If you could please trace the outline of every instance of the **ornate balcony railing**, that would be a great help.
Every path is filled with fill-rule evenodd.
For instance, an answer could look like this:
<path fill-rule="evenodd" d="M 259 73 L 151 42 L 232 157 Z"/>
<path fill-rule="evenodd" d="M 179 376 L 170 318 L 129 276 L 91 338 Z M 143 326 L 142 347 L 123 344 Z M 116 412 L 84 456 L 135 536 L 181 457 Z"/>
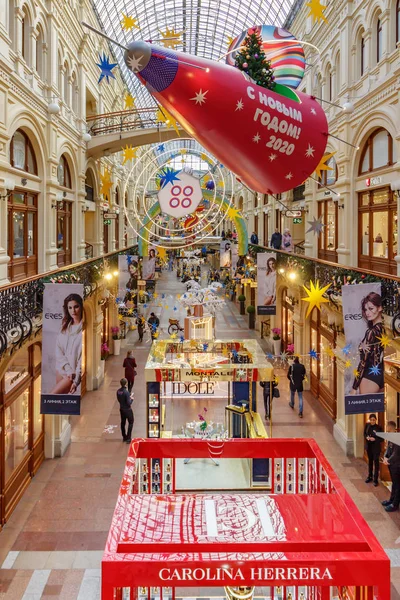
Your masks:
<path fill-rule="evenodd" d="M 87 126 L 89 134 L 95 136 L 125 131 L 135 129 L 141 129 L 151 127 L 161 126 L 157 121 L 156 117 L 157 105 L 149 108 L 141 108 L 97 115 L 92 116 L 87 118 Z"/>
<path fill-rule="evenodd" d="M 42 326 L 42 311 L 44 283 L 82 283 L 84 287 L 84 298 L 90 297 L 98 288 L 106 270 L 118 268 L 118 255 L 128 254 L 137 252 L 137 246 L 135 246 L 82 262 L 73 264 L 54 271 L 44 273 L 0 287 L 0 359 L 8 352 L 12 353 L 23 345 L 26 340 L 39 332 Z"/>

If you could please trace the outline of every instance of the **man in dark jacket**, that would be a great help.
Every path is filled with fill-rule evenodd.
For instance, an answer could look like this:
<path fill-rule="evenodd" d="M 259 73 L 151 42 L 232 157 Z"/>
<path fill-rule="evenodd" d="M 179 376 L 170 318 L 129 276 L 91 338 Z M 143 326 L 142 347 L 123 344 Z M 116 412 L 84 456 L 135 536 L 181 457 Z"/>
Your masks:
<path fill-rule="evenodd" d="M 368 476 L 365 482 L 369 483 L 373 481 L 374 487 L 378 486 L 379 468 L 379 461 L 381 449 L 382 438 L 376 436 L 376 432 L 382 432 L 382 427 L 377 423 L 376 414 L 370 414 L 369 421 L 365 426 L 364 433 L 364 437 L 366 441 L 366 446 L 369 463 L 369 469 Z"/>
<path fill-rule="evenodd" d="M 299 417 L 302 418 L 303 416 L 303 383 L 306 374 L 306 370 L 303 364 L 301 364 L 298 357 L 295 357 L 293 364 L 289 368 L 287 376 L 290 381 L 290 389 L 291 395 L 289 405 L 294 410 L 295 393 L 297 390 L 299 401 Z"/>
<path fill-rule="evenodd" d="M 253 232 L 250 239 L 250 242 L 255 245 L 258 245 L 258 234 L 257 236 L 256 232 Z"/>
<path fill-rule="evenodd" d="M 157 332 L 157 328 L 159 327 L 160 322 L 158 318 L 155 314 L 156 313 L 152 312 L 149 319 L 148 318 L 148 323 L 150 327 L 151 337 L 152 340 L 156 339 L 157 336 L 153 335 Z"/>
<path fill-rule="evenodd" d="M 270 381 L 264 382 L 260 382 L 260 385 L 263 389 L 264 400 L 265 416 L 265 421 L 270 420 L 271 416 L 271 387 L 273 396 L 277 396 L 278 398 L 279 391 L 275 392 L 275 388 L 277 388 L 278 384 L 277 380 L 274 378 L 271 383 Z"/>
<path fill-rule="evenodd" d="M 274 233 L 272 234 L 271 241 L 271 247 L 275 249 L 280 249 L 282 244 L 282 235 L 277 228 L 276 228 Z"/>
<path fill-rule="evenodd" d="M 400 499 L 400 446 L 389 441 L 387 445 L 387 448 L 382 462 L 388 466 L 392 482 L 392 487 L 390 499 L 382 502 L 382 504 L 387 512 L 393 512 L 399 509 Z M 387 432 L 396 432 L 396 423 L 393 421 L 388 421 L 387 426 Z"/>
<path fill-rule="evenodd" d="M 120 406 L 121 428 L 122 437 L 124 442 L 129 443 L 131 442 L 131 435 L 134 422 L 134 418 L 133 411 L 131 407 L 132 403 L 132 400 L 127 388 L 127 379 L 124 378 L 120 380 L 121 388 L 117 390 L 117 399 Z M 128 429 L 127 433 L 125 433 L 126 420 L 128 423 Z"/>

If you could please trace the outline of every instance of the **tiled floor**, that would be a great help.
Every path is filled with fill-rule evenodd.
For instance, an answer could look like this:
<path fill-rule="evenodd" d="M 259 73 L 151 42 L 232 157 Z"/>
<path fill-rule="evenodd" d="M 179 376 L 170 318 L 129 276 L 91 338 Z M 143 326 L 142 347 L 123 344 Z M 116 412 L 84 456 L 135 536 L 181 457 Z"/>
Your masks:
<path fill-rule="evenodd" d="M 122 363 L 124 348 L 120 357 L 112 357 L 107 361 L 105 382 L 100 390 L 87 393 L 82 402 L 82 413 L 80 417 L 72 417 L 72 443 L 63 458 L 44 462 L 9 521 L 0 534 L 0 600 L 98 600 L 100 596 L 100 562 L 114 507 L 128 446 L 122 443 L 119 428 L 119 412 L 115 397 L 116 390 L 123 375 Z M 305 394 L 304 420 L 300 420 L 288 406 L 286 385 L 288 380 L 283 375 L 280 386 L 281 398 L 274 403 L 274 437 L 314 437 L 317 441 L 392 560 L 392 600 L 400 600 L 400 514 L 386 514 L 379 503 L 389 495 L 381 484 L 377 489 L 365 484 L 365 464 L 360 460 L 347 458 L 334 440 L 332 434 L 333 424 L 319 404 L 309 393 Z M 127 345 L 134 350 L 138 366 L 138 376 L 135 383 L 135 423 L 133 433 L 136 437 L 145 435 L 145 407 L 143 370 L 150 344 L 149 340 L 136 344 L 137 332 L 131 332 Z M 216 335 L 222 339 L 258 337 L 256 333 L 247 329 L 248 317 L 239 315 L 233 303 L 227 301 L 226 308 L 218 314 L 216 321 Z M 186 291 L 174 274 L 165 273 L 157 286 L 157 293 L 167 295 L 169 308 L 163 309 L 156 305 L 153 311 L 160 315 L 162 328 L 166 329 L 169 317 L 180 317 L 183 324 L 183 312 L 174 310 L 174 295 Z"/>

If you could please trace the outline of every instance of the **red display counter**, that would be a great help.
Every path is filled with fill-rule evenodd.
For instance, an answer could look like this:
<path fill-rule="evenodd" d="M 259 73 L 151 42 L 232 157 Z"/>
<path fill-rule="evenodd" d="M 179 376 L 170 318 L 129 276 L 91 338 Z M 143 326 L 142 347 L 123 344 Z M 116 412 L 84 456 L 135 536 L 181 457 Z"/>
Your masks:
<path fill-rule="evenodd" d="M 390 600 L 390 561 L 314 440 L 290 439 L 257 440 L 237 439 L 224 442 L 180 439 L 168 440 L 134 440 L 131 444 L 102 564 L 102 600 L 153 598 L 174 600 L 178 588 L 225 587 L 228 597 L 235 597 L 235 589 L 263 588 L 262 597 L 273 600 L 327 600 L 334 598 L 345 600 Z M 175 459 L 211 457 L 241 459 L 270 458 L 272 489 L 270 493 L 203 493 L 189 494 L 175 493 Z"/>

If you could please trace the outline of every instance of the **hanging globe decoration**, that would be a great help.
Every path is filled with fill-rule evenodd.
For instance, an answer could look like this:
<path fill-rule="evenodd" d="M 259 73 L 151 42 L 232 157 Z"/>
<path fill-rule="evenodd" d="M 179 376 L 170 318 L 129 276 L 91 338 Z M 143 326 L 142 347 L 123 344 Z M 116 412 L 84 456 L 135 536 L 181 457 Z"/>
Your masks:
<path fill-rule="evenodd" d="M 210 180 L 208 181 L 207 181 L 206 185 L 206 189 L 211 191 L 214 190 L 215 186 L 215 185 L 214 181 Z"/>

